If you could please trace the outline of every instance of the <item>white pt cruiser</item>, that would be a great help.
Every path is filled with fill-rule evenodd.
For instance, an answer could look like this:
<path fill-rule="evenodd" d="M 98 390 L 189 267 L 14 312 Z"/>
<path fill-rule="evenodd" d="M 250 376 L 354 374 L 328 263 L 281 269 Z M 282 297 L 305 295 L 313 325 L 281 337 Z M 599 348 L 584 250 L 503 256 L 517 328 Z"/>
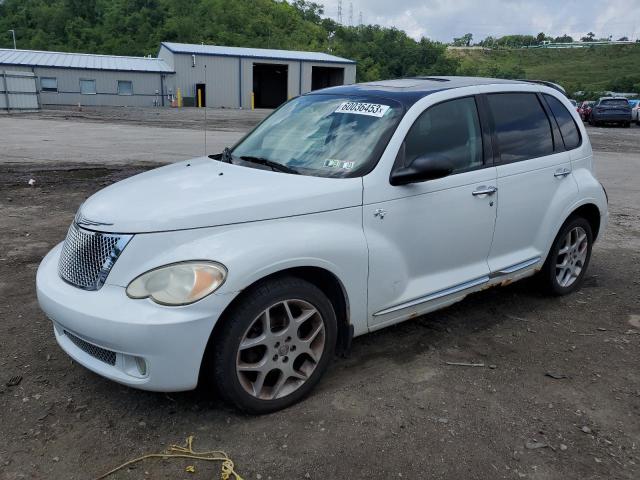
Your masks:
<path fill-rule="evenodd" d="M 36 276 L 39 305 L 53 322 L 57 342 L 74 360 L 97 373 L 128 386 L 157 391 L 193 390 L 200 381 L 209 381 L 223 399 L 246 411 L 263 414 L 296 403 L 316 385 L 334 355 L 348 350 L 352 338 L 447 306 L 476 291 L 536 274 L 547 291 L 560 296 L 579 288 L 588 265 L 594 240 L 601 235 L 608 217 L 606 192 L 594 176 L 592 150 L 585 130 L 574 108 L 560 91 L 534 83 L 462 77 L 423 77 L 335 87 L 304 95 L 287 102 L 232 148 L 220 154 L 165 166 L 121 181 L 93 195 L 80 208 L 64 240 L 43 259 Z"/>

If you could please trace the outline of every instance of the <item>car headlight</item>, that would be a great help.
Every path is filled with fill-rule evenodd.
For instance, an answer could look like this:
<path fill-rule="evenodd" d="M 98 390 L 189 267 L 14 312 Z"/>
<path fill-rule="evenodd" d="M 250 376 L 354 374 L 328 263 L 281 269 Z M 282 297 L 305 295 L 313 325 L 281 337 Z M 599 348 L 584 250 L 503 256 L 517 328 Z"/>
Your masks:
<path fill-rule="evenodd" d="M 224 283 L 227 273 L 226 267 L 218 263 L 203 261 L 189 261 L 163 266 L 147 272 L 139 276 L 128 285 L 126 292 L 130 298 L 137 299 L 150 298 L 157 303 L 170 306 L 186 305 L 197 301 L 214 292 Z"/>

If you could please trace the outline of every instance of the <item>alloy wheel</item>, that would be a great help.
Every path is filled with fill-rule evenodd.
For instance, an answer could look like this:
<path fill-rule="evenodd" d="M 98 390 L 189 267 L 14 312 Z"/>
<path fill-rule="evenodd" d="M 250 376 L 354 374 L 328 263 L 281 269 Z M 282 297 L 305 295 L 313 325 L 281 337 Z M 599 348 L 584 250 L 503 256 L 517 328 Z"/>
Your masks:
<path fill-rule="evenodd" d="M 236 363 L 236 373 L 240 383 L 245 391 L 254 397 L 263 400 L 273 400 L 287 396 L 303 385 L 316 369 L 325 348 L 326 337 L 324 321 L 318 310 L 311 303 L 298 299 L 288 299 L 274 304 L 263 311 L 256 317 L 244 334 L 238 348 Z"/>
<path fill-rule="evenodd" d="M 578 226 L 570 230 L 561 242 L 556 260 L 556 278 L 558 285 L 564 288 L 571 286 L 579 277 L 585 265 L 587 259 L 588 247 L 588 239 L 587 234 L 583 228 Z"/>

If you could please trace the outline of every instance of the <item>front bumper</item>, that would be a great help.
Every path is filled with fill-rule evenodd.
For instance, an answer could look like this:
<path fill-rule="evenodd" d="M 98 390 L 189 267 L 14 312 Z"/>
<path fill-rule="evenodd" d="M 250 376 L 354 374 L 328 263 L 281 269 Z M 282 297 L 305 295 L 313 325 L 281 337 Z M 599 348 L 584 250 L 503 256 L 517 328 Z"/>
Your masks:
<path fill-rule="evenodd" d="M 212 330 L 227 303 L 225 297 L 213 294 L 191 305 L 178 307 L 166 307 L 156 304 L 148 299 L 138 300 L 130 299 L 122 286 L 106 284 L 98 291 L 85 291 L 67 284 L 59 277 L 57 269 L 62 243 L 45 257 L 39 267 L 36 280 L 37 296 L 41 308 L 53 322 L 56 339 L 61 348 L 77 362 L 96 373 L 120 383 L 145 390 L 162 391 L 181 391 L 196 388 L 203 355 Z"/>

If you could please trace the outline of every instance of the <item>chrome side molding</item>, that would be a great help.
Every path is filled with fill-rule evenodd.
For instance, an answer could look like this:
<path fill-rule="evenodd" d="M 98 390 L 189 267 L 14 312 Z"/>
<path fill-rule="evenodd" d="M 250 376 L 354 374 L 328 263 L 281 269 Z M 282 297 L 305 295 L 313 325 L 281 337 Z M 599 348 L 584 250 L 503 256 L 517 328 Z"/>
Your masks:
<path fill-rule="evenodd" d="M 373 316 L 380 316 L 384 315 L 424 303 L 456 293 L 482 284 L 488 282 L 490 276 L 484 276 L 479 278 L 462 283 L 458 285 L 434 292 L 425 296 L 414 299 L 409 301 L 380 311 L 373 314 Z"/>
<path fill-rule="evenodd" d="M 540 262 L 541 258 L 542 257 L 538 256 L 513 265 L 491 273 L 489 278 L 494 278 L 498 276 L 505 275 L 517 272 L 517 271 L 525 269 Z"/>

